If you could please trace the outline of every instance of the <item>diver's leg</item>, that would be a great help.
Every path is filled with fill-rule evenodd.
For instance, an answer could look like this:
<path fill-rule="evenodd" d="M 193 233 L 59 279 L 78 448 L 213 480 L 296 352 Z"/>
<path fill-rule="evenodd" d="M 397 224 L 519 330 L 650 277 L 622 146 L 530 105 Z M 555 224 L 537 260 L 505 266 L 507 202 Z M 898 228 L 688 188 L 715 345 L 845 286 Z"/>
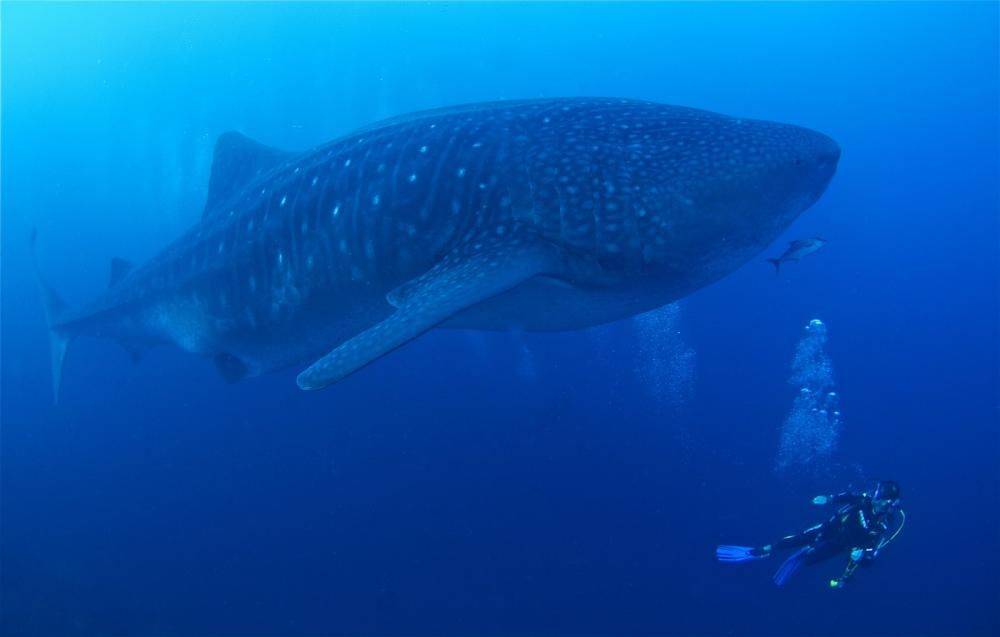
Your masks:
<path fill-rule="evenodd" d="M 772 545 L 769 545 L 763 548 L 785 549 L 802 547 L 813 543 L 817 538 L 824 525 L 820 524 L 809 528 L 799 533 L 784 537 Z"/>
<path fill-rule="evenodd" d="M 785 584 L 792 575 L 804 564 L 813 564 L 823 561 L 839 554 L 841 550 L 838 546 L 819 537 L 819 530 L 808 529 L 797 535 L 784 538 L 785 547 L 799 546 L 798 550 L 786 559 L 774 576 L 775 583 L 780 586 Z"/>
<path fill-rule="evenodd" d="M 823 527 L 822 523 L 794 535 L 787 536 L 774 543 L 756 547 L 725 545 L 718 546 L 716 552 L 717 558 L 721 561 L 736 562 L 769 557 L 775 549 L 799 548 L 811 545 L 817 538 Z"/>
<path fill-rule="evenodd" d="M 814 544 L 807 561 L 811 564 L 815 564 L 843 554 L 846 549 L 839 543 L 821 539 Z"/>

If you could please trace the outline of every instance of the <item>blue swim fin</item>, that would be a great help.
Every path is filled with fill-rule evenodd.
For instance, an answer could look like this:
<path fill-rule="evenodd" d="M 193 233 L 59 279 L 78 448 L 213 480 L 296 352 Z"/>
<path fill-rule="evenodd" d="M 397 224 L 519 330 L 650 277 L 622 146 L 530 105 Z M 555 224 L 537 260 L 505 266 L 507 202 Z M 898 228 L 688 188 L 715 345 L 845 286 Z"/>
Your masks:
<path fill-rule="evenodd" d="M 719 545 L 716 550 L 716 556 L 719 561 L 726 562 L 735 563 L 765 558 L 769 556 L 769 552 L 753 547 L 730 545 Z"/>
<path fill-rule="evenodd" d="M 806 558 L 813 550 L 809 545 L 800 549 L 787 558 L 782 564 L 773 576 L 773 580 L 778 587 L 783 585 L 795 574 Z"/>

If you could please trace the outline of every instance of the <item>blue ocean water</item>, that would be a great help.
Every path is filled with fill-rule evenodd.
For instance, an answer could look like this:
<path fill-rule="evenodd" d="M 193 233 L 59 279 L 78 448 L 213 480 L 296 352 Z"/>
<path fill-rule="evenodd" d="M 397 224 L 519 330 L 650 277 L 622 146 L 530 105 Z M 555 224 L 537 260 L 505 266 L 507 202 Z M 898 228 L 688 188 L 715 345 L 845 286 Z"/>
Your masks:
<path fill-rule="evenodd" d="M 633 634 L 995 635 L 1000 632 L 1000 369 L 998 4 L 956 3 L 586 4 L 3 3 L 2 10 L 2 357 L 0 462 L 0 632 L 6 635 Z M 836 138 L 844 153 L 828 192 L 766 253 L 718 283 L 652 315 L 581 332 L 552 334 L 432 332 L 326 391 L 300 392 L 292 369 L 230 386 L 205 361 L 168 348 L 152 350 L 139 367 L 113 342 L 82 339 L 69 351 L 60 403 L 52 402 L 45 318 L 27 245 L 37 227 L 41 267 L 73 304 L 95 297 L 106 284 L 110 257 L 148 258 L 200 218 L 215 138 L 232 129 L 278 147 L 303 150 L 379 118 L 431 107 L 479 101 L 577 95 L 634 97 L 804 125 Z M 718 543 L 760 544 L 823 519 L 810 497 L 887 477 L 901 482 L 909 521 L 898 538 L 842 591 L 827 590 L 840 562 L 805 569 L 781 589 L 769 579 L 777 563 L 719 565 L 713 555 Z M 838 393 L 838 419 L 798 413 L 803 364 L 810 380 Z M 824 249 L 775 273 L 767 262 L 793 238 L 827 238 Z M 822 344 L 804 340 L 812 318 L 826 326 Z"/>

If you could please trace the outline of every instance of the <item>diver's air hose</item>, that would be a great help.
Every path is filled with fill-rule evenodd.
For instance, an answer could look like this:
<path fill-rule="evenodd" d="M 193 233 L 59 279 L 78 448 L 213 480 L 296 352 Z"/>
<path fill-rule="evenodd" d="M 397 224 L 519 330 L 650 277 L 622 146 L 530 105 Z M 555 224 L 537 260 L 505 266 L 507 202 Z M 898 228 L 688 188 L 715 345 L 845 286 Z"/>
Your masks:
<path fill-rule="evenodd" d="M 899 511 L 901 517 L 900 524 L 894 532 L 888 539 L 881 541 L 876 550 L 880 550 L 886 546 L 894 540 L 899 534 L 903 528 L 905 524 L 906 518 L 905 511 L 901 509 Z"/>

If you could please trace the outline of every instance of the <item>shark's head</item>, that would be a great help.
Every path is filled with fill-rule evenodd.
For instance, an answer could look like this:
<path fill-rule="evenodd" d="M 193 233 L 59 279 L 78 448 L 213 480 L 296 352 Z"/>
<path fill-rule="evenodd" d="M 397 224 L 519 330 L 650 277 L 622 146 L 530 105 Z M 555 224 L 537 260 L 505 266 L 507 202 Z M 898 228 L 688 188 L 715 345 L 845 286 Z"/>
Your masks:
<path fill-rule="evenodd" d="M 703 271 L 710 280 L 725 275 L 762 250 L 822 195 L 834 173 L 840 156 L 840 148 L 832 139 L 816 131 L 796 126 L 764 121 L 738 119 L 707 113 L 679 122 L 675 130 L 666 130 L 661 133 L 664 146 L 671 152 L 662 156 L 663 167 L 658 190 L 667 194 L 661 202 L 662 218 L 672 221 L 661 230 L 646 227 L 662 239 L 660 249 L 649 251 L 647 265 L 662 263 L 671 271 Z"/>
<path fill-rule="evenodd" d="M 766 217 L 761 222 L 774 215 L 782 226 L 789 223 L 810 206 L 822 195 L 836 170 L 841 152 L 838 144 L 824 134 L 797 126 L 767 122 L 741 122 L 738 126 L 744 129 L 742 143 L 749 154 L 729 171 L 724 170 L 715 186 L 719 195 L 744 200 L 743 211 L 752 219 L 759 215 Z"/>

